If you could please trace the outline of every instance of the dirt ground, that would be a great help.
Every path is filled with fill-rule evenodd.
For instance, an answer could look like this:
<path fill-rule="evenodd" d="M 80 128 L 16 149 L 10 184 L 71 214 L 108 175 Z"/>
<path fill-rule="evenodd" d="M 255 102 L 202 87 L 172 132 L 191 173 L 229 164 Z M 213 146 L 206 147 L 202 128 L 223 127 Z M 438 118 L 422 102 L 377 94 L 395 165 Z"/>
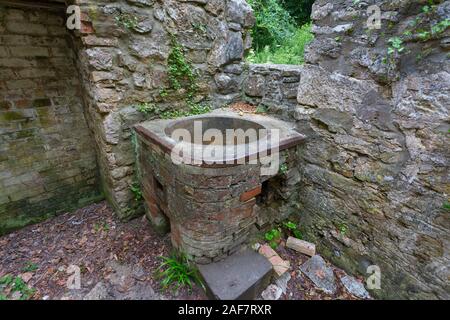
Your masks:
<path fill-rule="evenodd" d="M 185 288 L 175 291 L 162 289 L 160 282 L 155 273 L 161 262 L 161 256 L 170 256 L 171 248 L 169 236 L 161 237 L 154 233 L 144 216 L 127 223 L 123 223 L 116 219 L 110 206 L 105 201 L 81 209 L 71 213 L 67 213 L 39 224 L 30 226 L 0 238 L 0 279 L 6 275 L 19 276 L 34 291 L 27 299 L 82 299 L 99 283 L 114 283 L 116 292 L 125 293 L 115 298 L 146 299 L 206 299 L 203 289 L 195 286 L 191 292 Z M 280 299 L 308 300 L 331 299 L 356 299 L 339 284 L 338 292 L 334 295 L 326 295 L 316 288 L 313 283 L 299 271 L 299 266 L 309 258 L 281 246 L 277 250 L 281 257 L 290 261 L 291 279 L 288 284 L 286 293 Z M 78 266 L 81 273 L 81 289 L 68 289 L 67 284 L 73 273 L 71 265 Z M 19 299 L 3 288 L 3 298 Z M 344 273 L 340 270 L 334 267 L 335 275 L 339 278 Z M 150 291 L 152 295 L 136 293 L 132 291 Z M 128 270 L 118 272 L 118 268 Z"/>
<path fill-rule="evenodd" d="M 206 299 L 200 288 L 196 288 L 190 293 L 185 289 L 175 292 L 163 290 L 155 276 L 155 272 L 161 262 L 160 256 L 170 256 L 171 250 L 170 240 L 167 236 L 162 238 L 154 233 L 145 218 L 137 219 L 127 223 L 123 223 L 116 219 L 110 206 L 105 201 L 84 208 L 72 213 L 68 213 L 42 223 L 28 227 L 0 238 L 0 278 L 6 274 L 16 276 L 26 274 L 27 268 L 31 265 L 38 269 L 31 272 L 33 276 L 27 281 L 28 286 L 37 290 L 31 299 L 66 299 L 77 298 L 89 292 L 98 282 L 103 281 L 113 272 L 110 266 L 112 261 L 122 265 L 138 266 L 143 269 L 145 276 L 138 279 L 152 287 L 155 291 L 163 294 L 165 299 Z M 81 290 L 77 292 L 67 289 L 67 282 L 71 274 L 69 265 L 79 266 L 81 273 Z M 122 289 L 127 290 L 125 283 Z"/>

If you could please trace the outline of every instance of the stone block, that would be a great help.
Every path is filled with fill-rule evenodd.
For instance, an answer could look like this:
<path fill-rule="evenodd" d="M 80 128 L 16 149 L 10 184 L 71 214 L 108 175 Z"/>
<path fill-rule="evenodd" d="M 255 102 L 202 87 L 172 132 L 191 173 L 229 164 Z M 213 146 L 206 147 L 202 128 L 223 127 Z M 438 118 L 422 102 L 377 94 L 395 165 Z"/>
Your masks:
<path fill-rule="evenodd" d="M 316 253 L 316 248 L 315 244 L 304 241 L 293 237 L 289 237 L 286 243 L 286 246 L 296 251 L 307 255 L 313 257 Z"/>
<path fill-rule="evenodd" d="M 264 245 L 260 247 L 259 252 L 261 255 L 268 259 L 278 277 L 280 277 L 289 270 L 290 266 L 290 265 L 289 261 L 286 261 L 281 258 L 271 247 L 267 245 Z"/>
<path fill-rule="evenodd" d="M 33 35 L 38 36 L 47 35 L 48 31 L 45 25 L 20 21 L 10 21 L 6 23 L 6 30 L 9 32 L 21 35 Z"/>
<path fill-rule="evenodd" d="M 263 257 L 252 250 L 248 249 L 242 252 L 238 252 L 230 256 L 222 261 L 207 265 L 198 265 L 199 270 L 207 289 L 207 293 L 210 298 L 220 300 L 251 300 L 256 299 L 259 295 L 267 286 L 270 280 L 272 270 L 269 262 Z"/>
<path fill-rule="evenodd" d="M 334 294 L 336 292 L 337 288 L 333 270 L 329 267 L 321 256 L 315 255 L 303 264 L 300 269 L 315 285 L 326 293 L 330 294 Z"/>

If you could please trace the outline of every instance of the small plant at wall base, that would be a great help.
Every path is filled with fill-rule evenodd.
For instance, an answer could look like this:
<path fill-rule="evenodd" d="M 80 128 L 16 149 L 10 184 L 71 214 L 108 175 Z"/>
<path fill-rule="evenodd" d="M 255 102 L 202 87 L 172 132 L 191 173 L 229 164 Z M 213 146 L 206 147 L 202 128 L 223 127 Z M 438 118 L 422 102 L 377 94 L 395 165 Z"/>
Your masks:
<path fill-rule="evenodd" d="M 187 255 L 174 253 L 169 257 L 160 257 L 163 261 L 160 265 L 156 273 L 157 277 L 162 280 L 161 283 L 163 289 L 168 289 L 171 287 L 175 290 L 180 289 L 178 288 L 186 287 L 191 291 L 194 283 L 200 286 L 205 290 L 204 284 L 202 282 L 198 271 Z"/>
<path fill-rule="evenodd" d="M 270 232 L 265 233 L 265 239 L 273 249 L 276 249 L 281 241 L 282 237 L 282 234 L 281 229 L 277 228 L 275 228 L 269 231 Z"/>
<path fill-rule="evenodd" d="M 136 201 L 140 201 L 144 198 L 143 197 L 140 185 L 137 181 L 130 186 L 130 189 L 134 196 L 134 198 Z"/>
<path fill-rule="evenodd" d="M 286 221 L 288 222 L 284 222 L 282 225 L 285 231 L 290 235 L 294 237 L 299 239 L 303 239 L 303 236 L 301 232 L 298 228 L 298 225 L 295 223 L 291 221 Z"/>

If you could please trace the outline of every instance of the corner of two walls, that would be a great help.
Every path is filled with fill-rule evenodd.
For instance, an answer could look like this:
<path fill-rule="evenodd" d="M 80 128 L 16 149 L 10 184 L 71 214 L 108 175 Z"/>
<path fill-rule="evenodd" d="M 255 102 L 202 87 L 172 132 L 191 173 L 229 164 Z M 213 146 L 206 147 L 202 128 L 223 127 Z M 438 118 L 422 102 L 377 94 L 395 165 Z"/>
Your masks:
<path fill-rule="evenodd" d="M 78 65 L 84 85 L 84 97 L 89 125 L 94 134 L 103 187 L 107 198 L 114 206 L 119 217 L 126 220 L 141 214 L 142 208 L 129 187 L 136 182 L 134 147 L 132 143 L 132 126 L 142 121 L 157 118 L 157 114 L 144 114 L 134 107 L 139 104 L 151 104 L 161 111 L 186 109 L 185 92 L 181 90 L 172 90 L 168 76 L 168 58 L 172 50 L 171 34 L 175 35 L 176 41 L 184 47 L 186 56 L 198 74 L 197 81 L 198 91 L 194 101 L 208 103 L 215 107 L 220 107 L 229 102 L 239 98 L 239 89 L 242 84 L 244 67 L 243 60 L 244 53 L 251 45 L 249 29 L 255 21 L 251 9 L 244 0 L 183 1 L 179 0 L 154 1 L 150 0 L 93 1 L 81 0 L 75 2 L 82 7 L 82 29 L 75 34 L 74 41 L 78 55 Z"/>
<path fill-rule="evenodd" d="M 85 98 L 91 126 L 95 134 L 104 186 L 109 198 L 123 219 L 130 218 L 140 211 L 129 186 L 135 181 L 133 146 L 131 142 L 131 126 L 149 118 L 132 107 L 139 103 L 154 103 L 160 110 L 185 108 L 181 92 L 173 92 L 163 99 L 159 90 L 170 87 L 167 75 L 167 59 L 171 50 L 169 32 L 176 34 L 177 40 L 186 48 L 188 57 L 199 72 L 199 94 L 196 101 L 208 101 L 217 107 L 242 98 L 266 106 L 269 112 L 296 123 L 298 130 L 308 136 L 298 169 L 302 180 L 300 219 L 305 234 L 319 245 L 320 252 L 348 271 L 366 276 L 367 266 L 378 265 L 382 273 L 382 289 L 372 291 L 375 296 L 390 298 L 448 298 L 447 282 L 449 259 L 449 226 L 442 205 L 448 198 L 448 112 L 450 83 L 448 57 L 448 29 L 439 38 L 428 40 L 424 51 L 422 42 L 407 42 L 412 53 L 394 58 L 394 63 L 385 63 L 388 39 L 405 30 L 407 22 L 420 15 L 420 5 L 403 2 L 376 1 L 383 13 L 382 29 L 366 33 L 367 4 L 347 0 L 331 1 L 319 0 L 315 3 L 313 13 L 315 40 L 306 52 L 307 63 L 303 66 L 252 65 L 244 67 L 243 54 L 252 45 L 248 30 L 254 22 L 251 10 L 243 0 L 214 1 L 99 1 L 94 5 L 82 0 L 83 29 L 78 40 L 80 65 L 85 83 Z M 436 15 L 448 16 L 449 1 L 445 1 L 437 8 Z"/>
<path fill-rule="evenodd" d="M 433 9 L 429 16 L 423 12 L 421 3 L 411 2 L 372 1 L 380 7 L 383 19 L 380 30 L 367 31 L 367 4 L 346 0 L 333 1 L 319 0 L 314 5 L 312 17 L 315 36 L 306 53 L 306 64 L 301 67 L 270 66 L 252 65 L 243 87 L 245 99 L 266 106 L 269 111 L 296 123 L 298 130 L 309 137 L 301 152 L 302 160 L 298 167 L 302 177 L 300 221 L 304 232 L 310 240 L 318 244 L 319 252 L 349 272 L 369 277 L 367 268 L 373 264 L 381 269 L 381 290 L 371 290 L 375 296 L 383 298 L 420 299 L 449 299 L 448 277 L 450 228 L 447 210 L 442 205 L 449 200 L 449 160 L 448 145 L 450 93 L 449 28 L 425 40 L 411 39 L 403 35 L 415 21 L 431 25 L 450 17 L 450 1 L 443 1 Z M 403 37 L 404 53 L 387 56 L 390 38 Z"/>
<path fill-rule="evenodd" d="M 51 10 L 0 5 L 0 235 L 89 204 L 102 198 L 99 190 L 95 152 L 92 147 L 92 138 L 87 127 L 82 104 L 79 99 L 80 85 L 73 59 L 73 55 L 68 40 L 69 35 L 64 26 L 64 12 Z"/>

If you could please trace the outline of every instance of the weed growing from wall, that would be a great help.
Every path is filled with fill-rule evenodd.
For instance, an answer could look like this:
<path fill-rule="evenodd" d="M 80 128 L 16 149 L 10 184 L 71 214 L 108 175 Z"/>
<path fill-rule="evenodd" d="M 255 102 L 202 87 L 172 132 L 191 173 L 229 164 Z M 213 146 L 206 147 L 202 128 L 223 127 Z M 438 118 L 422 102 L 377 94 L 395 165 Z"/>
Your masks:
<path fill-rule="evenodd" d="M 172 110 L 164 111 L 159 108 L 156 104 L 147 102 L 135 105 L 135 108 L 139 111 L 147 115 L 153 115 L 162 119 L 169 119 L 188 116 L 204 114 L 211 111 L 211 107 L 208 105 L 202 104 L 195 101 L 196 94 L 198 93 L 198 85 L 197 83 L 198 77 L 191 63 L 185 55 L 184 47 L 177 41 L 175 36 L 172 33 L 171 38 L 171 45 L 172 49 L 168 58 L 168 74 L 170 89 L 162 88 L 159 92 L 159 97 L 164 101 L 170 94 L 169 90 L 174 91 L 184 91 L 185 95 L 184 100 L 189 110 Z"/>
<path fill-rule="evenodd" d="M 134 29 L 138 26 L 139 22 L 137 17 L 132 15 L 128 13 L 120 13 L 119 15 L 115 16 L 115 19 L 118 25 L 125 29 L 129 30 L 133 30 Z"/>
<path fill-rule="evenodd" d="M 408 27 L 399 35 L 394 36 L 387 39 L 387 55 L 383 60 L 384 63 L 394 68 L 401 56 L 405 54 L 410 54 L 411 52 L 406 44 L 416 42 L 425 42 L 437 39 L 450 27 L 450 19 L 440 19 L 437 15 L 437 5 L 442 1 L 436 0 L 429 0 L 427 5 L 421 6 L 421 11 L 414 19 L 409 22 Z M 427 56 L 432 53 L 433 49 L 424 47 L 421 50 L 421 52 L 417 54 L 416 59 L 418 62 Z M 395 25 L 391 24 L 388 29 L 394 29 Z"/>

